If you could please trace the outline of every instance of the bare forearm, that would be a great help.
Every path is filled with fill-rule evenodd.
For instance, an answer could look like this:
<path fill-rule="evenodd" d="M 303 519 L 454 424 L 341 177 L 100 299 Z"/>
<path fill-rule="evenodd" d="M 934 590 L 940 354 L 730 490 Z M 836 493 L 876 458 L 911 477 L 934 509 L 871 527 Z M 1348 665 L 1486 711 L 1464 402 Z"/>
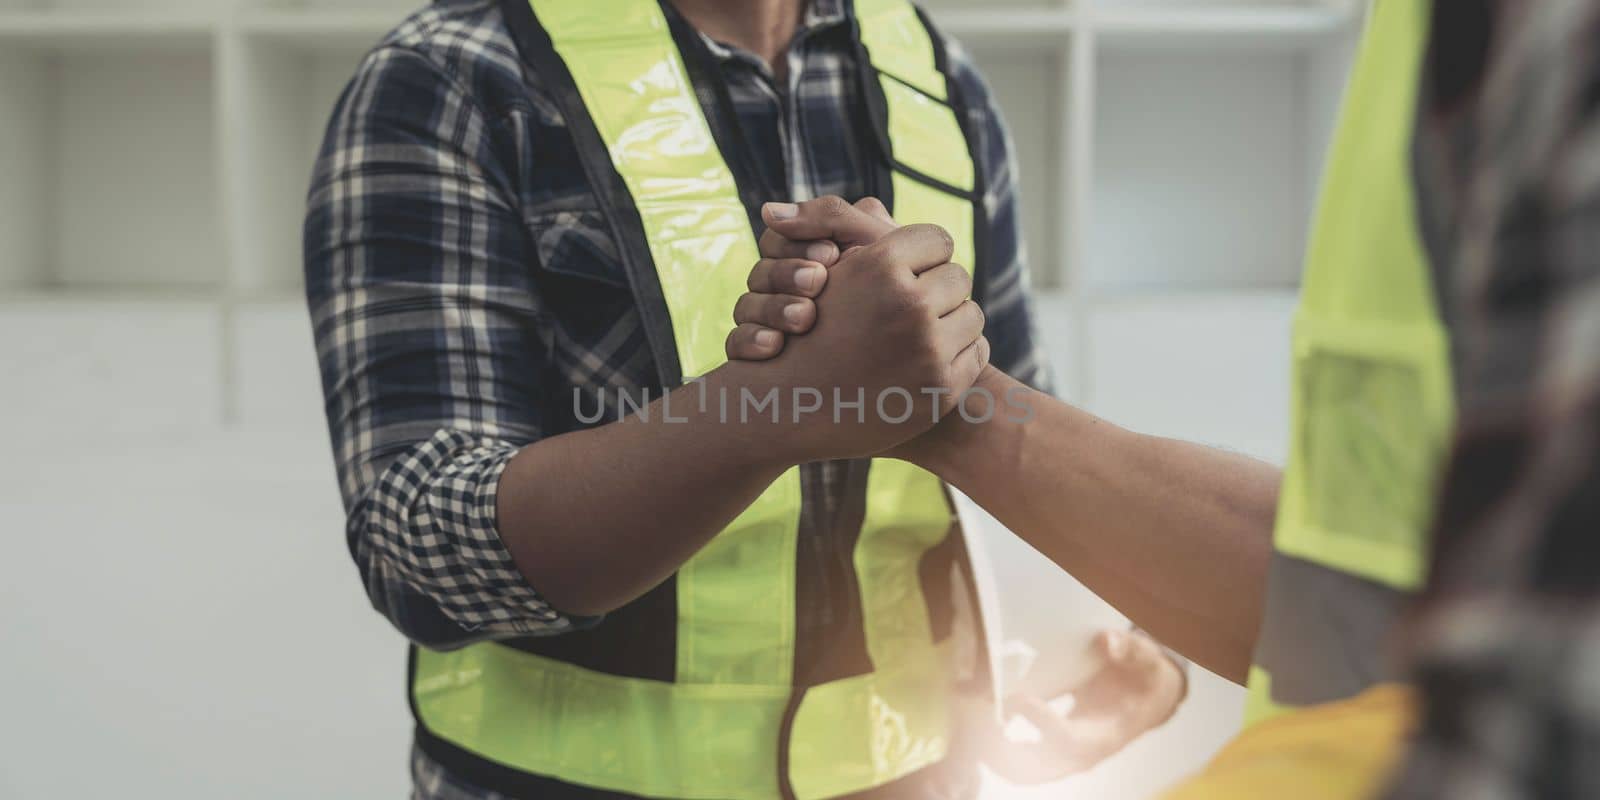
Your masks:
<path fill-rule="evenodd" d="M 1036 392 L 1025 396 L 1034 418 L 1026 422 L 1008 421 L 1004 412 L 985 424 L 942 425 L 913 456 L 970 496 L 1014 531 L 1148 631 L 1201 665 L 1239 682 L 1246 675 L 1261 615 L 1280 472 L 1267 463 L 1199 445 L 1133 433 Z M 1019 384 L 996 372 L 982 382 L 997 398 L 1021 391 Z"/>
<path fill-rule="evenodd" d="M 722 419 L 716 400 L 719 387 L 728 386 L 734 395 L 751 369 L 734 363 L 708 374 L 703 388 L 712 401 L 701 409 L 701 388 L 688 385 L 669 397 L 671 421 L 667 421 L 660 399 L 650 409 L 648 421 L 636 415 L 600 427 L 546 439 L 524 449 L 505 468 L 498 491 L 498 528 L 520 571 L 555 608 L 570 614 L 591 615 L 608 612 L 634 599 L 667 578 L 761 494 L 791 464 L 770 419 L 757 415 L 744 424 Z"/>
<path fill-rule="evenodd" d="M 545 440 L 525 449 L 509 462 L 497 493 L 498 527 L 520 571 L 554 608 L 573 614 L 591 615 L 617 608 L 664 580 L 739 514 L 790 465 L 814 460 L 871 456 L 928 430 L 933 416 L 892 422 L 858 412 L 853 422 L 835 406 L 833 415 L 815 414 L 823 397 L 875 397 L 888 387 L 916 387 L 949 396 L 968 389 L 984 367 L 983 314 L 969 298 L 972 284 L 965 269 L 950 262 L 954 240 L 935 225 L 914 225 L 892 230 L 833 265 L 829 280 L 834 292 L 815 309 L 815 330 L 766 364 L 732 361 L 706 375 L 705 382 L 668 395 L 678 423 L 657 414 Z M 745 394 L 788 398 L 790 413 L 745 419 Z M 737 405 L 737 421 L 722 418 L 731 405 Z M 924 396 L 916 404 L 931 411 L 934 405 Z M 734 401 L 722 404 L 724 389 Z"/>

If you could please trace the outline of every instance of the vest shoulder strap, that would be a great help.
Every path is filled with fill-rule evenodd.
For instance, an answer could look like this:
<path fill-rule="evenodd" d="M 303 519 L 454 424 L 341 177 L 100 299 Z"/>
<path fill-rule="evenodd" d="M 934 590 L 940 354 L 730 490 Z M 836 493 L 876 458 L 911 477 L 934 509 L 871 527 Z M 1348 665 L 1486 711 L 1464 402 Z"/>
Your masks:
<path fill-rule="evenodd" d="M 966 94 L 954 75 L 949 56 L 953 45 L 940 34 L 927 17 L 907 0 L 855 0 L 855 22 L 862 91 L 875 138 L 889 174 L 882 199 L 901 223 L 936 223 L 948 229 L 957 243 L 954 260 L 976 273 L 986 259 L 981 134 L 972 129 Z"/>

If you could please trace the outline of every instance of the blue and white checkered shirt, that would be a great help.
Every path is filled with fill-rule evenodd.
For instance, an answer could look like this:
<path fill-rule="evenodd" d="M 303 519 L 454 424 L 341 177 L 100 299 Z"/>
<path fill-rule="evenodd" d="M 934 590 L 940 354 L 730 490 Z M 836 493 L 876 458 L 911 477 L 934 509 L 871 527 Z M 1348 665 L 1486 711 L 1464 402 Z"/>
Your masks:
<path fill-rule="evenodd" d="M 1600 798 L 1600 535 L 1600 0 L 1436 3 L 1415 141 L 1420 217 L 1452 341 L 1459 419 L 1434 525 L 1431 579 L 1397 641 L 1403 642 L 1423 709 L 1409 755 L 1385 797 L 1394 800 Z"/>
<path fill-rule="evenodd" d="M 373 605 L 413 641 L 439 649 L 486 639 L 558 633 L 594 623 L 553 610 L 515 567 L 495 528 L 497 479 L 515 452 L 538 439 L 584 427 L 570 409 L 574 387 L 590 398 L 654 386 L 655 369 L 617 252 L 562 118 L 538 76 L 525 69 L 495 0 L 441 0 L 406 20 L 365 58 L 334 112 L 317 162 L 304 234 L 306 284 L 326 398 L 326 411 L 348 517 L 347 540 Z M 779 86 L 761 58 L 708 40 L 765 185 L 786 187 L 795 200 L 827 194 L 862 196 L 875 153 L 862 147 L 850 29 L 840 0 L 813 0 L 789 53 L 787 85 Z M 990 93 L 966 57 L 957 51 L 951 61 L 968 98 L 982 160 L 989 260 L 978 275 L 995 365 L 1036 386 L 1047 382 L 1028 303 L 1009 140 Z M 824 469 L 801 525 L 825 526 L 842 484 Z M 416 766 L 418 790 L 425 797 L 486 796 L 459 788 L 424 759 Z"/>

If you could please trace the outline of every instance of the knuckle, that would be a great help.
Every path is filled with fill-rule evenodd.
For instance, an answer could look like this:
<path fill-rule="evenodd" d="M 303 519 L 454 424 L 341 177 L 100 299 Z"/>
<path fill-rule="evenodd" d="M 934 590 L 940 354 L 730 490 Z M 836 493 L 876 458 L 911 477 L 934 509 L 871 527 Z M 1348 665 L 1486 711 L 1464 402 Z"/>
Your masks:
<path fill-rule="evenodd" d="M 780 330 L 788 326 L 783 313 L 790 300 L 789 296 L 780 294 L 773 295 L 767 295 L 764 299 L 763 318 L 762 323 L 768 327 Z"/>
<path fill-rule="evenodd" d="M 859 281 L 872 291 L 883 292 L 893 292 L 908 288 L 908 281 L 902 281 L 899 271 L 890 268 L 884 256 L 889 252 L 879 248 L 879 244 L 864 249 L 858 261 L 865 268 L 852 270 L 849 274 L 851 280 Z"/>
<path fill-rule="evenodd" d="M 891 270 L 886 269 L 893 260 L 894 248 L 894 239 L 890 237 L 884 237 L 878 241 L 860 247 L 856 254 L 858 259 L 871 264 L 876 268 L 871 272 L 878 273 L 886 273 Z"/>
<path fill-rule="evenodd" d="M 964 294 L 970 294 L 973 284 L 973 280 L 968 270 L 958 265 L 952 264 L 951 275 L 950 279 L 956 288 L 961 289 Z"/>
<path fill-rule="evenodd" d="M 785 238 L 770 229 L 762 233 L 758 241 L 758 247 L 760 254 L 764 257 L 771 257 L 784 246 Z"/>
<path fill-rule="evenodd" d="M 886 311 L 895 316 L 909 316 L 926 308 L 927 298 L 908 281 L 891 276 L 881 293 Z"/>
<path fill-rule="evenodd" d="M 775 292 L 799 293 L 798 274 L 803 267 L 807 266 L 806 262 L 800 261 L 785 262 L 780 268 L 774 270 L 772 284 Z"/>
<path fill-rule="evenodd" d="M 932 300 L 927 293 L 914 288 L 906 293 L 906 298 L 904 302 L 906 309 L 921 316 L 931 318 L 934 310 Z"/>
<path fill-rule="evenodd" d="M 932 281 L 936 281 L 940 286 L 941 290 L 946 290 L 953 294 L 958 294 L 964 297 L 970 294 L 971 283 L 961 268 L 953 264 L 946 264 L 925 275 Z"/>
<path fill-rule="evenodd" d="M 771 263 L 768 259 L 764 258 L 756 263 L 747 277 L 747 289 L 752 292 L 759 291 L 760 287 L 766 284 L 767 278 L 771 273 Z"/>
<path fill-rule="evenodd" d="M 790 271 L 782 261 L 777 261 L 765 272 L 759 293 L 765 295 L 788 291 L 787 286 L 792 282 L 789 277 Z"/>
<path fill-rule="evenodd" d="M 950 233 L 941 226 L 929 223 L 919 223 L 908 227 L 912 229 L 916 236 L 925 237 L 936 244 L 939 249 L 944 253 L 946 260 L 954 251 L 954 240 Z"/>
<path fill-rule="evenodd" d="M 847 214 L 852 210 L 852 206 L 843 198 L 837 195 L 828 195 L 817 199 L 817 204 L 822 213 L 830 217 L 839 217 Z"/>
<path fill-rule="evenodd" d="M 733 318 L 736 323 L 742 323 L 753 321 L 756 312 L 754 308 L 760 301 L 761 295 L 748 293 L 741 296 L 736 302 L 734 308 Z"/>

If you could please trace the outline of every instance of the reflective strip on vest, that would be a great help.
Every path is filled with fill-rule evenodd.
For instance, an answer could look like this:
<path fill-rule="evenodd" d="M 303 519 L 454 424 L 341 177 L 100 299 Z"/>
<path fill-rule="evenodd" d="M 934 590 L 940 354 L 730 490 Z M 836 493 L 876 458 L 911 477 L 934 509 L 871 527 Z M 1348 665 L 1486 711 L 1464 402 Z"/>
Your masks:
<path fill-rule="evenodd" d="M 672 321 L 683 376 L 701 376 L 725 361 L 724 348 L 734 304 L 746 290 L 745 280 L 760 255 L 732 173 L 721 157 L 663 13 L 655 3 L 632 0 L 532 0 L 534 10 L 566 64 L 638 210 Z"/>
<path fill-rule="evenodd" d="M 719 800 L 771 800 L 782 795 L 779 752 L 784 716 L 794 698 L 796 541 L 802 498 L 797 469 L 789 470 L 676 574 L 677 630 L 674 683 L 606 674 L 488 642 L 446 653 L 418 648 L 412 691 L 417 715 L 430 733 L 498 764 L 572 783 L 649 797 Z M 759 253 L 732 172 L 722 159 L 662 10 L 655 0 L 531 0 L 531 7 L 568 70 L 638 210 L 667 309 L 683 375 L 701 375 L 720 365 L 732 308 Z M 877 460 L 868 473 L 866 512 L 853 557 L 860 590 L 864 633 L 874 671 L 808 688 L 792 717 L 788 782 L 801 800 L 850 794 L 884 784 L 942 760 L 949 747 L 952 642 L 934 643 L 919 570 L 922 556 L 951 533 L 954 516 L 938 478 L 905 462 Z M 872 0 L 885 15 L 862 20 L 863 37 L 898 44 L 878 50 L 873 64 L 925 83 L 941 102 L 897 105 L 896 148 L 910 155 L 933 145 L 948 146 L 939 174 L 971 183 L 974 169 L 936 67 L 933 43 L 908 3 Z M 902 220 L 942 223 L 972 253 L 972 201 L 930 189 L 933 195 L 910 190 L 896 200 Z M 877 22 L 892 19 L 913 23 L 888 35 Z"/>
<path fill-rule="evenodd" d="M 893 214 L 901 224 L 932 223 L 946 227 L 956 243 L 952 261 L 972 269 L 976 265 L 973 193 L 976 185 L 976 171 L 957 111 L 950 104 L 945 75 L 939 70 L 935 46 L 914 8 L 904 0 L 856 0 L 855 9 L 861 29 L 861 41 L 876 72 L 886 107 L 889 142 L 897 168 L 892 172 Z M 933 186 L 926 178 L 945 186 Z"/>
<path fill-rule="evenodd" d="M 1437 312 L 1432 278 L 1417 230 L 1410 164 L 1413 123 L 1430 10 L 1428 0 L 1376 0 L 1352 74 L 1326 169 L 1294 330 L 1290 461 L 1285 473 L 1274 535 L 1275 552 L 1262 633 L 1251 674 L 1247 721 L 1256 721 L 1289 707 L 1345 698 L 1388 676 L 1381 652 L 1383 640 L 1401 602 L 1422 580 L 1435 481 L 1454 413 L 1447 338 Z"/>

